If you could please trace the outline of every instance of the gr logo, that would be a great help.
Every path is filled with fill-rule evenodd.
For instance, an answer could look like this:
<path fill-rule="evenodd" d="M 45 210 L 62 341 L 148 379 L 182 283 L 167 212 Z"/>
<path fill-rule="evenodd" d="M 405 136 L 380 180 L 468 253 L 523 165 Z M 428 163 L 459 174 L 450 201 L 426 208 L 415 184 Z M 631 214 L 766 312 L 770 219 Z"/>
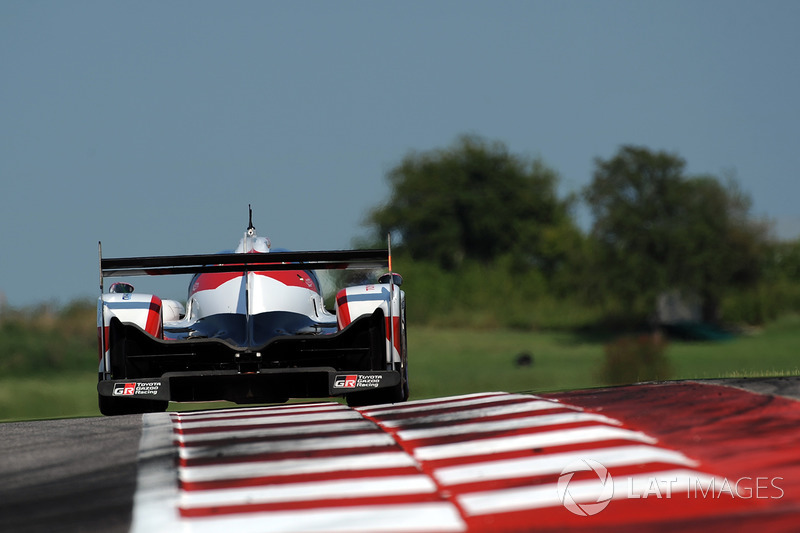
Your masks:
<path fill-rule="evenodd" d="M 611 476 L 603 465 L 596 461 L 590 460 L 577 460 L 566 466 L 558 480 L 557 487 L 559 499 L 568 511 L 580 516 L 591 516 L 597 514 L 606 508 L 614 494 L 614 485 Z M 591 476 L 587 479 L 582 475 L 580 480 L 573 480 L 573 476 L 578 472 L 593 472 L 595 476 Z"/>
<path fill-rule="evenodd" d="M 357 375 L 336 375 L 334 383 L 334 387 L 339 388 L 356 388 L 358 377 Z"/>
<path fill-rule="evenodd" d="M 134 395 L 136 388 L 136 383 L 123 383 L 114 385 L 113 396 L 119 396 Z"/>

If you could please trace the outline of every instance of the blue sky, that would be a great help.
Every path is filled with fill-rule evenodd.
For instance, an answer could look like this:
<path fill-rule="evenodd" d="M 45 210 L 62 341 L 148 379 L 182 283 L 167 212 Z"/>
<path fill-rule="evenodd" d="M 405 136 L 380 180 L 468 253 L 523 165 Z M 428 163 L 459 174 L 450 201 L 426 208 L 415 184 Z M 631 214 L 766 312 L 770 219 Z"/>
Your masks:
<path fill-rule="evenodd" d="M 610 158 L 623 143 L 679 153 L 691 174 L 734 175 L 754 200 L 753 213 L 773 219 L 781 238 L 800 236 L 800 145 L 800 2 L 790 1 L 443 1 L 142 1 L 136 2 L 3 0 L 0 9 L 0 290 L 13 306 L 97 296 L 97 241 L 109 257 L 212 252 L 234 247 L 246 225 L 248 203 L 253 204 L 255 226 L 277 246 L 300 250 L 347 248 L 360 233 L 366 211 L 389 198 L 385 174 L 409 152 L 447 147 L 465 132 L 504 142 L 513 153 L 540 158 L 561 175 L 561 193 L 578 191 L 591 180 L 595 157 Z"/>

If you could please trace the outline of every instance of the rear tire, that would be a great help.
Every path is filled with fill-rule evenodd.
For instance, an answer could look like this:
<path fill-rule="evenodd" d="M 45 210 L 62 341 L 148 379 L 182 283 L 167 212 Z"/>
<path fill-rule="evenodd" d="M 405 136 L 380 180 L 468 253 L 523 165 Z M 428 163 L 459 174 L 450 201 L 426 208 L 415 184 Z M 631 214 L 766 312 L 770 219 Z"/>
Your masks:
<path fill-rule="evenodd" d="M 409 397 L 409 388 L 407 362 L 407 351 L 405 321 L 404 318 L 401 322 L 401 344 L 402 350 L 401 361 L 397 365 L 401 380 L 397 385 L 389 388 L 372 390 L 357 392 L 346 395 L 346 400 L 349 407 L 359 407 L 373 405 L 406 402 Z"/>

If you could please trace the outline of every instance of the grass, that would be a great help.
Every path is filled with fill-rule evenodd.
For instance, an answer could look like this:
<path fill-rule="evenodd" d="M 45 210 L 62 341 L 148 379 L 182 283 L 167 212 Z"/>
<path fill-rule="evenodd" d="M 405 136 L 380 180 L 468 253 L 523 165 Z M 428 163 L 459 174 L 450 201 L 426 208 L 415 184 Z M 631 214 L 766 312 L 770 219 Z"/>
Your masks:
<path fill-rule="evenodd" d="M 409 329 L 409 369 L 412 397 L 417 398 L 491 390 L 521 391 L 592 387 L 598 385 L 594 374 L 602 361 L 602 345 L 596 342 L 584 341 L 570 333 L 538 333 L 502 330 L 442 330 L 426 327 Z M 517 366 L 516 359 L 523 354 L 531 355 L 530 366 Z"/>
<path fill-rule="evenodd" d="M 409 330 L 410 377 L 413 397 L 418 398 L 491 390 L 520 391 L 549 391 L 587 388 L 610 385 L 600 375 L 606 343 L 611 340 L 571 332 L 523 332 L 500 330 L 442 330 L 425 327 L 417 327 Z M 781 318 L 760 331 L 719 342 L 668 342 L 665 355 L 673 372 L 664 379 L 789 376 L 800 375 L 800 314 Z M 520 353 L 529 353 L 532 358 L 531 366 L 516 366 L 515 361 Z"/>
<path fill-rule="evenodd" d="M 760 331 L 740 336 L 730 341 L 714 343 L 672 343 L 667 353 L 672 362 L 676 379 L 696 378 L 757 377 L 788 375 L 800 375 L 800 315 L 789 315 L 779 319 Z"/>
<path fill-rule="evenodd" d="M 72 372 L 61 374 L 52 374 L 35 377 L 13 377 L 0 379 L 0 421 L 95 416 L 99 416 L 96 391 L 97 373 L 92 371 L 85 373 Z"/>
<path fill-rule="evenodd" d="M 568 332 L 528 332 L 509 330 L 443 329 L 431 327 L 415 326 L 409 328 L 410 375 L 412 399 L 494 390 L 539 392 L 586 388 L 610 385 L 600 377 L 604 360 L 606 343 L 613 339 Z M 800 314 L 782 318 L 759 331 L 722 342 L 669 342 L 665 353 L 672 369 L 671 379 L 779 376 L 800 375 Z M 87 355 L 86 371 L 42 374 L 37 377 L 0 377 L 0 421 L 100 415 L 97 409 L 95 362 L 93 353 Z M 215 403 L 211 404 L 171 404 L 169 408 L 196 409 L 210 406 L 223 407 L 231 404 Z M 516 361 L 520 354 L 530 354 L 532 364 L 520 367 Z"/>

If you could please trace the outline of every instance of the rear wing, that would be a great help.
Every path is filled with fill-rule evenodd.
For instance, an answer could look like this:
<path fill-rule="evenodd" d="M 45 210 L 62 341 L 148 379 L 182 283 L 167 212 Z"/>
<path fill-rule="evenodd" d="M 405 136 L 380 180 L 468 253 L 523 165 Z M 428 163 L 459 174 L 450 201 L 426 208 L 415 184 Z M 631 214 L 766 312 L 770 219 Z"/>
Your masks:
<path fill-rule="evenodd" d="M 297 252 L 236 253 L 118 258 L 102 258 L 102 244 L 98 242 L 98 250 L 100 266 L 100 292 L 104 293 L 104 278 L 110 277 L 156 275 L 170 275 L 227 272 L 242 272 L 265 271 L 355 269 L 366 270 L 385 268 L 391 263 L 389 250 L 374 249 L 366 250 L 313 251 Z"/>
<path fill-rule="evenodd" d="M 389 263 L 389 250 L 349 250 L 327 251 L 249 253 L 235 253 L 142 257 L 120 258 L 103 258 L 101 243 L 99 249 L 101 277 L 188 274 L 212 272 L 238 272 L 261 271 L 345 269 L 366 269 L 387 268 Z"/>

